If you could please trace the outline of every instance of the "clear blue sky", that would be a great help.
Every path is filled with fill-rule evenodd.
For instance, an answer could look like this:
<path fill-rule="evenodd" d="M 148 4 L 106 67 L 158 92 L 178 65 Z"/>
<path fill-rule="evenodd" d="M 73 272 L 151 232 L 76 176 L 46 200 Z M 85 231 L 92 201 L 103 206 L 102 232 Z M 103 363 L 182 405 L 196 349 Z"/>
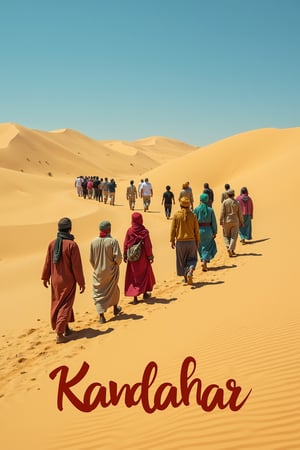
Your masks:
<path fill-rule="evenodd" d="M 153 135 L 161 135 L 201 146 L 244 131 L 267 127 L 283 128 L 300 126 L 300 0 L 58 0 L 1 0 L 0 5 L 0 122 L 15 122 L 30 128 L 46 131 L 61 128 L 72 128 L 96 139 L 120 139 L 129 141 Z"/>

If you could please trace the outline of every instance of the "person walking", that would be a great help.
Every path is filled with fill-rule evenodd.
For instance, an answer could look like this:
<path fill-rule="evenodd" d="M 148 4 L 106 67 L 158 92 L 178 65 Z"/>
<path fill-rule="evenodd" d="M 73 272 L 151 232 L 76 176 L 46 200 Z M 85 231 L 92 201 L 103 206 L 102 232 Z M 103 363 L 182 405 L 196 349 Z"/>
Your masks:
<path fill-rule="evenodd" d="M 153 195 L 153 190 L 152 185 L 149 181 L 148 178 L 145 178 L 145 180 L 141 187 L 141 196 L 143 200 L 144 212 L 148 211 L 151 202 L 151 198 Z"/>
<path fill-rule="evenodd" d="M 168 184 L 166 187 L 166 190 L 163 194 L 162 200 L 161 204 L 164 205 L 165 213 L 167 219 L 169 219 L 171 215 L 172 207 L 172 202 L 175 206 L 175 200 L 173 192 L 172 193 L 171 188 Z"/>
<path fill-rule="evenodd" d="M 85 291 L 85 281 L 79 247 L 74 241 L 74 237 L 71 233 L 72 227 L 72 223 L 69 218 L 65 217 L 58 221 L 58 231 L 56 239 L 50 242 L 47 252 L 41 278 L 46 289 L 51 284 L 51 321 L 52 329 L 56 331 L 56 344 L 68 342 L 67 338 L 72 332 L 68 324 L 74 321 L 73 303 L 74 303 L 76 291 L 76 284 L 78 284 L 80 289 L 80 295 Z"/>
<path fill-rule="evenodd" d="M 104 204 L 106 204 L 108 199 L 108 179 L 106 176 L 101 184 L 102 188 L 102 192 L 103 200 Z"/>
<path fill-rule="evenodd" d="M 181 209 L 175 213 L 172 220 L 170 236 L 171 247 L 176 250 L 176 263 L 177 275 L 184 276 L 184 281 L 191 285 L 193 281 L 193 273 L 197 264 L 197 251 L 200 241 L 200 236 L 198 222 L 195 214 L 190 209 L 191 206 L 189 198 L 183 196 L 180 200 L 180 205 Z"/>
<path fill-rule="evenodd" d="M 138 185 L 138 195 L 141 199 L 142 195 L 141 197 L 141 192 L 142 186 L 144 182 L 144 179 L 141 179 Z"/>
<path fill-rule="evenodd" d="M 135 185 L 134 184 L 134 180 L 132 180 L 131 179 L 130 184 L 127 188 L 126 193 L 126 197 L 129 203 L 129 206 L 131 210 L 134 210 L 137 197 L 137 190 Z"/>
<path fill-rule="evenodd" d="M 117 186 L 115 180 L 112 178 L 108 184 L 107 186 L 108 190 L 108 194 L 110 201 L 110 205 L 114 205 L 115 203 L 115 198 L 116 188 Z"/>
<path fill-rule="evenodd" d="M 127 230 L 124 241 L 123 250 L 123 257 L 126 264 L 125 285 L 125 296 L 133 297 L 133 304 L 138 304 L 138 296 L 143 294 L 143 299 L 149 298 L 156 281 L 152 268 L 152 265 L 154 258 L 152 250 L 152 245 L 149 232 L 143 224 L 143 215 L 137 212 L 134 212 L 131 217 L 131 227 Z M 135 261 L 130 261 L 127 255 L 128 249 L 140 241 L 142 242 L 141 249 L 141 254 L 139 259 Z"/>
<path fill-rule="evenodd" d="M 206 193 L 208 195 L 208 199 L 207 206 L 212 207 L 212 206 L 214 199 L 214 193 L 212 189 L 210 188 L 209 183 L 204 183 L 203 188 L 203 193 Z"/>
<path fill-rule="evenodd" d="M 253 209 L 253 202 L 251 198 L 248 193 L 247 187 L 242 187 L 239 196 L 235 199 L 240 203 L 241 207 L 244 221 L 244 225 L 239 227 L 239 235 L 242 241 L 240 241 L 243 245 L 246 244 L 246 240 L 252 240 L 252 231 Z"/>
<path fill-rule="evenodd" d="M 111 222 L 104 220 L 99 225 L 100 235 L 93 239 L 90 245 L 90 255 L 89 260 L 93 269 L 93 297 L 97 311 L 99 315 L 99 323 L 106 323 L 105 313 L 109 307 L 113 306 L 113 311 L 115 316 L 121 312 L 122 308 L 118 305 L 120 297 L 120 291 L 118 286 L 119 276 L 119 266 L 123 260 L 118 241 L 111 236 Z"/>
<path fill-rule="evenodd" d="M 230 186 L 227 182 L 224 186 L 225 191 L 221 194 L 221 203 L 223 203 L 223 201 L 227 198 L 228 198 L 227 192 L 230 188 Z"/>
<path fill-rule="evenodd" d="M 200 233 L 200 243 L 198 248 L 198 252 L 201 260 L 202 266 L 202 271 L 208 271 L 207 264 L 213 259 L 217 252 L 217 248 L 216 244 L 215 239 L 217 232 L 217 223 L 214 211 L 208 204 L 209 199 L 208 194 L 202 193 L 200 196 L 200 203 L 194 210 L 198 221 Z"/>
<path fill-rule="evenodd" d="M 179 194 L 178 200 L 180 203 L 181 198 L 183 198 L 184 197 L 189 199 L 190 203 L 190 209 L 193 210 L 193 204 L 194 202 L 192 189 L 190 186 L 189 182 L 185 182 L 184 184 L 183 182 L 182 188 Z"/>
<path fill-rule="evenodd" d="M 234 197 L 235 193 L 233 189 L 229 189 L 227 192 L 228 198 L 223 201 L 221 209 L 220 218 L 220 224 L 223 228 L 223 234 L 224 240 L 228 253 L 229 257 L 236 256 L 235 252 L 236 242 L 237 242 L 239 226 L 244 227 L 244 221 L 240 204 Z"/>

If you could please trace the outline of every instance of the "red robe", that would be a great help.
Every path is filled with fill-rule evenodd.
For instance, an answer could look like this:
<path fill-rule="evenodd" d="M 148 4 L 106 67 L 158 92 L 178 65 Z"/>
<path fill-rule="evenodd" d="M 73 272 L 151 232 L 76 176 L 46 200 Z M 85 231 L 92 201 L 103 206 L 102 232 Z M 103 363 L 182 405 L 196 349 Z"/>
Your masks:
<path fill-rule="evenodd" d="M 53 255 L 55 239 L 49 244 L 47 253 L 42 274 L 42 280 L 49 280 L 51 277 L 51 324 L 53 329 L 59 334 L 64 333 L 67 323 L 74 321 L 73 303 L 74 303 L 77 282 L 82 287 L 85 283 L 80 253 L 78 245 L 72 240 L 63 239 L 62 244 L 62 254 L 58 263 L 53 264 Z"/>
<path fill-rule="evenodd" d="M 155 283 L 155 279 L 151 264 L 148 258 L 153 257 L 152 250 L 152 245 L 148 230 L 142 225 L 134 225 L 127 230 L 125 238 L 123 250 L 125 256 L 127 253 L 127 248 L 136 243 L 141 239 L 143 240 L 142 251 L 141 258 L 137 261 L 133 262 L 127 261 L 127 264 L 125 278 L 125 296 L 137 296 L 147 292 L 151 292 Z"/>

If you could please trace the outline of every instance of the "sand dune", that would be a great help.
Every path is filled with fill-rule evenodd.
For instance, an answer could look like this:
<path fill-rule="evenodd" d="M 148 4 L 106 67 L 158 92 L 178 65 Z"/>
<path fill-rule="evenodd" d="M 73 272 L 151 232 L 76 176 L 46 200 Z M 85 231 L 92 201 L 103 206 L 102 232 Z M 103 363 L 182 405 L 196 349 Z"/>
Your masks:
<path fill-rule="evenodd" d="M 152 137 L 128 143 L 121 141 L 95 141 L 73 130 L 39 131 L 12 124 L 1 124 L 0 129 L 0 175 L 1 191 L 0 280 L 1 288 L 0 321 L 1 326 L 0 355 L 1 448 L 8 450 L 35 449 L 107 449 L 172 450 L 185 448 L 211 450 L 295 450 L 300 447 L 299 412 L 299 310 L 297 288 L 299 246 L 293 230 L 286 227 L 298 214 L 294 199 L 298 184 L 300 129 L 264 129 L 243 133 L 202 148 L 197 148 L 168 138 Z M 255 203 L 253 241 L 244 247 L 238 245 L 236 260 L 227 257 L 220 229 L 217 236 L 218 253 L 205 274 L 197 267 L 193 286 L 183 286 L 175 270 L 175 255 L 169 244 L 170 224 L 164 217 L 160 199 L 166 184 L 170 184 L 177 200 L 182 183 L 190 180 L 197 200 L 204 182 L 209 182 L 215 192 L 214 208 L 218 218 L 222 188 L 227 181 L 238 193 L 241 186 L 246 185 Z M 153 184 L 154 194 L 150 212 L 144 215 L 144 221 L 151 234 L 155 257 L 153 268 L 157 279 L 152 298 L 134 307 L 123 294 L 125 266 L 121 265 L 120 288 L 124 313 L 115 319 L 109 311 L 107 324 L 99 325 L 91 296 L 91 269 L 88 261 L 89 243 L 98 231 L 98 223 L 104 219 L 112 220 L 112 233 L 122 244 L 131 216 L 125 196 L 125 189 L 131 176 L 137 181 L 147 174 Z M 214 383 L 224 388 L 228 379 L 233 378 L 242 389 L 242 397 L 252 390 L 244 407 L 235 413 L 227 408 L 204 412 L 191 394 L 191 404 L 147 414 L 141 404 L 128 409 L 122 401 L 116 407 L 98 408 L 89 413 L 80 413 L 66 398 L 62 413 L 56 407 L 58 381 L 49 379 L 49 373 L 61 365 L 67 365 L 73 377 L 85 360 L 90 365 L 89 372 L 76 391 L 81 396 L 89 384 L 97 381 L 107 386 L 110 379 L 121 385 L 140 381 L 145 368 L 151 360 L 158 364 L 157 384 L 165 381 L 179 387 L 181 364 L 189 355 L 196 359 L 197 366 L 194 376 L 202 379 L 203 388 Z M 81 250 L 87 284 L 85 294 L 76 296 L 73 340 L 62 346 L 55 345 L 48 318 L 50 294 L 41 284 L 40 277 L 47 244 L 55 237 L 57 219 L 66 214 L 73 219 L 73 231 Z M 118 181 L 116 206 L 112 207 L 76 197 L 73 178 L 83 172 L 97 175 L 114 176 Z M 96 157 L 101 152 L 101 164 Z M 139 199 L 137 209 L 143 209 Z"/>

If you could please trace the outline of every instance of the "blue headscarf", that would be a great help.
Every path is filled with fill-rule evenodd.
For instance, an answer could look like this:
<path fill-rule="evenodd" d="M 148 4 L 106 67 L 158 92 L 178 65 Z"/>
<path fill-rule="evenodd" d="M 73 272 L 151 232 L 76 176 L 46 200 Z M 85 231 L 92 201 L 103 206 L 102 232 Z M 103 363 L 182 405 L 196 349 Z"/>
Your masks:
<path fill-rule="evenodd" d="M 200 209 L 201 220 L 205 222 L 205 218 L 206 220 L 208 217 L 208 208 L 207 203 L 209 199 L 208 194 L 204 193 L 203 192 L 200 196 L 200 205 L 199 209 Z"/>

